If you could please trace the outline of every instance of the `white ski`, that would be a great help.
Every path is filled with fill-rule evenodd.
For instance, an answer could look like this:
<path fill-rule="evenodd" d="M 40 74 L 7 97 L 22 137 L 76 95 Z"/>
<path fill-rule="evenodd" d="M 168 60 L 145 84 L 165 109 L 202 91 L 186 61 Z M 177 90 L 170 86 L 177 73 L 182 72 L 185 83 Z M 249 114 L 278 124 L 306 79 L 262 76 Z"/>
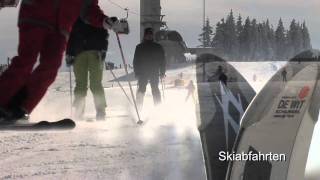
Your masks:
<path fill-rule="evenodd" d="M 255 98 L 249 106 L 242 119 L 240 131 L 237 137 L 234 148 L 233 160 L 230 162 L 227 177 L 228 180 L 254 180 L 258 179 L 263 180 L 279 180 L 304 179 L 304 173 L 310 144 L 313 132 L 314 126 L 318 118 L 320 103 L 319 63 L 314 61 L 312 62 L 305 62 L 291 61 L 284 67 L 288 73 L 286 82 L 281 76 L 282 69 L 279 70 Z M 243 154 L 248 156 L 242 156 Z"/>

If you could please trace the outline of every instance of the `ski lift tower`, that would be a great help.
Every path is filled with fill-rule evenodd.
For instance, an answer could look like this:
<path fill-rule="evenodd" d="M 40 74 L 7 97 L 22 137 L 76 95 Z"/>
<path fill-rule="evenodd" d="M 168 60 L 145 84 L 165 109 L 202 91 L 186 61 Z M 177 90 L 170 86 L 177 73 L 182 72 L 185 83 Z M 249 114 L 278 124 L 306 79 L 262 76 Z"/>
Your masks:
<path fill-rule="evenodd" d="M 143 37 L 144 29 L 149 27 L 153 28 L 155 32 L 159 31 L 161 28 L 162 27 L 166 26 L 166 23 L 162 21 L 164 16 L 165 15 L 161 15 L 161 9 L 160 0 L 140 0 L 140 38 L 142 41 Z"/>

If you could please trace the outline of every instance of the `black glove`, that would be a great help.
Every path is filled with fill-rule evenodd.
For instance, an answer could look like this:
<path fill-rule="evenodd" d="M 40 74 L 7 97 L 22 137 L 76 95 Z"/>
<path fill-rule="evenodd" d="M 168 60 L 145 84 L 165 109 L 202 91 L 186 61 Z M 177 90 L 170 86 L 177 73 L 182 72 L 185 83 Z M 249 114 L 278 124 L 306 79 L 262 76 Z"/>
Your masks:
<path fill-rule="evenodd" d="M 109 20 L 113 23 L 114 23 L 120 20 L 116 17 L 114 16 L 110 17 Z"/>
<path fill-rule="evenodd" d="M 114 17 L 107 17 L 104 19 L 103 26 L 105 29 L 112 29 L 113 31 L 114 27 L 114 26 L 118 26 L 116 25 L 120 23 L 118 19 L 119 18 L 112 16 Z"/>
<path fill-rule="evenodd" d="M 66 59 L 65 59 L 67 67 L 69 67 L 73 65 L 75 58 L 74 56 L 66 55 Z"/>

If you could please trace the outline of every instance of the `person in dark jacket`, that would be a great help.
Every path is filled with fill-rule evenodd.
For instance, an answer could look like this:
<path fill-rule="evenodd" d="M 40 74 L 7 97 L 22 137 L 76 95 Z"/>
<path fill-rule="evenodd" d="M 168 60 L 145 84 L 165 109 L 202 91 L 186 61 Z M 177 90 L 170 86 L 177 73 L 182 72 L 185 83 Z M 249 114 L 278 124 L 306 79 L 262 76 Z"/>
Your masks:
<path fill-rule="evenodd" d="M 96 111 L 96 120 L 105 120 L 105 115 L 106 101 L 105 96 L 104 89 L 102 85 L 102 81 L 104 65 L 104 61 L 108 45 L 108 38 L 109 36 L 108 31 L 102 28 L 97 28 L 87 24 L 79 18 L 74 25 L 71 34 L 68 44 L 66 53 L 67 57 L 66 61 L 69 66 L 73 64 L 73 67 L 75 76 L 76 86 L 74 90 L 75 100 L 74 98 L 75 113 L 75 117 L 82 120 L 83 116 L 85 107 L 85 98 L 87 94 L 88 80 L 88 75 L 90 82 L 90 89 L 93 95 Z"/>
<path fill-rule="evenodd" d="M 165 75 L 166 65 L 165 58 L 165 54 L 163 49 L 161 45 L 153 41 L 154 33 L 152 28 L 146 28 L 144 32 L 144 37 L 143 42 L 137 45 L 135 51 L 133 63 L 134 71 L 135 75 L 138 80 L 138 88 L 136 97 L 137 103 L 140 109 L 142 108 L 143 100 L 146 89 L 147 84 L 150 82 L 151 87 L 152 91 L 153 99 L 155 105 L 161 103 L 161 96 L 160 91 L 158 86 L 159 84 L 159 77 L 164 79 Z"/>
<path fill-rule="evenodd" d="M 285 68 L 284 68 L 281 73 L 282 78 L 283 82 L 286 82 L 287 80 L 287 72 Z"/>

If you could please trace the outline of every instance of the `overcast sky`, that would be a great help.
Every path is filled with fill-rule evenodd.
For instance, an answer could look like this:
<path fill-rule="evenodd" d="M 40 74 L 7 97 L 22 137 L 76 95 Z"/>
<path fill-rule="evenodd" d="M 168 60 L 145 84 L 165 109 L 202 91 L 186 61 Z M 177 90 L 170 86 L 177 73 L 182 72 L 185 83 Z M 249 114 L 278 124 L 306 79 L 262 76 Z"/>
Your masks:
<path fill-rule="evenodd" d="M 280 17 L 282 18 L 286 27 L 288 27 L 290 22 L 293 18 L 301 22 L 305 20 L 310 31 L 313 47 L 319 49 L 320 47 L 320 13 L 319 9 L 320 5 L 320 0 L 258 0 L 206 0 L 206 15 L 210 20 L 212 25 L 216 24 L 220 19 L 225 17 L 232 8 L 235 15 L 241 14 L 244 18 L 248 16 L 256 18 L 259 22 L 268 18 L 275 28 Z M 198 38 L 202 24 L 202 0 L 161 0 L 162 14 L 166 15 L 164 19 L 167 23 L 170 29 L 179 31 L 187 43 L 188 47 L 195 47 L 199 45 Z M 6 57 L 13 57 L 16 53 L 17 41 L 18 35 L 16 26 L 18 9 L 12 8 L 5 8 L 0 11 L 0 62 L 5 62 Z M 127 61 L 131 62 L 136 44 L 139 42 L 139 16 L 134 14 L 130 14 L 129 19 L 131 30 L 131 34 L 121 36 Z M 107 15 L 114 15 L 120 17 L 125 16 L 125 12 L 107 0 L 100 0 L 101 7 Z M 108 60 L 113 62 L 120 63 L 120 58 L 115 37 L 112 32 L 109 41 L 109 51 Z M 139 0 L 111 0 L 114 2 L 128 8 L 134 12 L 139 13 Z"/>

